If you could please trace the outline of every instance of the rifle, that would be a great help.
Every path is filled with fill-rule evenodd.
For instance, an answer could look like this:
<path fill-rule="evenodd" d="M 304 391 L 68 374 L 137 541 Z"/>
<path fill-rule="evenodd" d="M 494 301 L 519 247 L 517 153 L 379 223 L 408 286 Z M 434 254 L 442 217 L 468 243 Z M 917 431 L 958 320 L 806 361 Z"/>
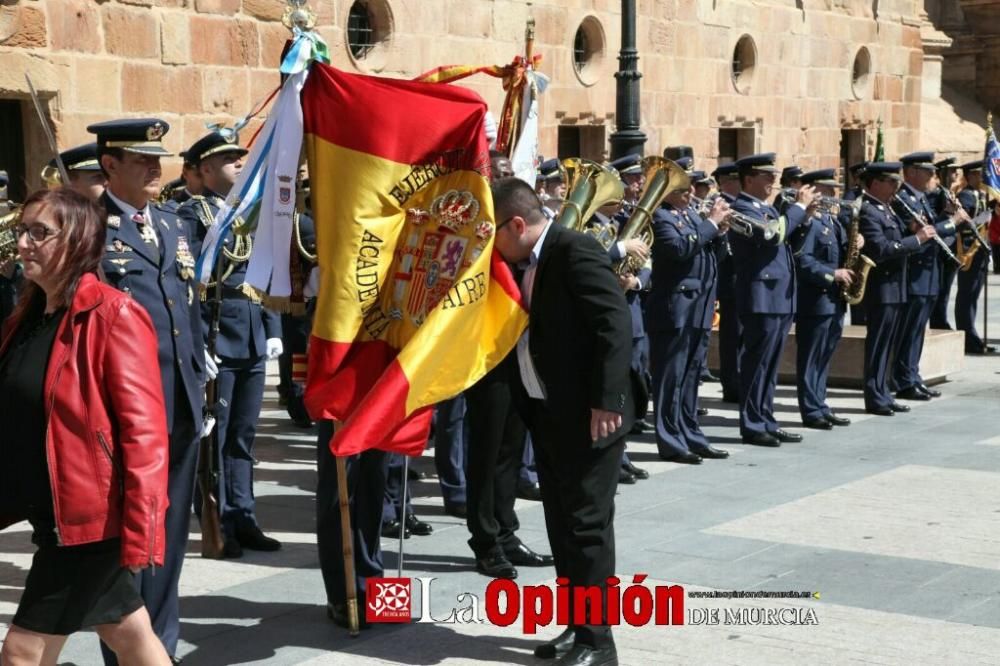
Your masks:
<path fill-rule="evenodd" d="M 200 525 L 201 529 L 201 554 L 203 558 L 222 559 L 224 547 L 216 489 L 219 475 L 218 466 L 218 427 L 213 427 L 211 432 L 200 440 L 199 453 L 198 481 L 201 497 Z M 222 293 L 221 264 L 223 253 L 220 247 L 216 261 L 215 274 L 216 279 L 215 290 L 212 306 L 212 316 L 207 349 L 214 359 L 220 323 Z M 206 385 L 206 414 L 215 417 L 218 408 L 217 379 L 210 379 Z"/>

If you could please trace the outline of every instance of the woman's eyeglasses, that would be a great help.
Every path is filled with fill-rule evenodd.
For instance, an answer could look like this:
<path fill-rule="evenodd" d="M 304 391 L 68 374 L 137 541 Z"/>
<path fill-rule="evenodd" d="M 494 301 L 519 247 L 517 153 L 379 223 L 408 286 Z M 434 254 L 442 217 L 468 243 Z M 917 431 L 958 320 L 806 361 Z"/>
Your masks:
<path fill-rule="evenodd" d="M 27 233 L 30 240 L 36 243 L 41 243 L 50 237 L 58 235 L 60 230 L 53 229 L 43 224 L 33 224 L 29 226 L 19 224 L 14 227 L 15 236 L 19 239 L 23 234 Z"/>

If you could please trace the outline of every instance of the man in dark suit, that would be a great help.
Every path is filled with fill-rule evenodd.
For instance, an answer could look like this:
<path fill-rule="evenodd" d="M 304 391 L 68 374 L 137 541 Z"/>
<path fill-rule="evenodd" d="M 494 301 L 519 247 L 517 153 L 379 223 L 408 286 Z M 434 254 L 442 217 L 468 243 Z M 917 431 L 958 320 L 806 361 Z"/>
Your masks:
<path fill-rule="evenodd" d="M 809 428 L 829 430 L 834 426 L 848 426 L 851 420 L 835 415 L 826 403 L 827 379 L 831 359 L 842 334 L 846 302 L 841 296 L 841 289 L 856 277 L 844 264 L 848 251 L 848 229 L 832 213 L 816 210 L 808 226 L 801 226 L 799 237 L 795 239 L 796 274 L 799 284 L 796 318 L 797 376 L 798 403 L 803 425 Z M 823 169 L 802 174 L 802 183 L 815 186 L 822 196 L 833 197 L 838 184 L 835 178 L 835 169 Z M 857 243 L 863 246 L 863 237 L 859 234 Z"/>
<path fill-rule="evenodd" d="M 723 221 L 729 206 L 720 199 L 706 218 L 690 207 L 691 189 L 686 185 L 667 194 L 663 203 L 653 214 L 653 263 L 652 286 L 646 306 L 651 340 L 651 361 L 656 422 L 656 442 L 660 459 L 687 464 L 700 464 L 703 457 L 725 459 L 729 453 L 712 447 L 697 423 L 697 394 L 705 347 L 713 316 L 717 276 L 715 240 L 728 229 Z"/>
<path fill-rule="evenodd" d="M 498 223 L 494 245 L 506 260 L 524 270 L 520 280 L 523 303 L 529 310 L 529 326 L 516 348 L 519 373 L 518 397 L 535 445 L 547 530 L 558 576 L 568 578 L 572 594 L 592 585 L 606 590 L 607 578 L 614 574 L 614 498 L 624 441 L 622 437 L 634 421 L 630 361 L 631 322 L 627 304 L 605 250 L 593 239 L 550 223 L 543 214 L 541 202 L 529 186 L 513 178 L 496 182 L 492 191 Z M 554 640 L 537 647 L 534 654 L 542 658 L 559 657 L 562 664 L 617 664 L 617 655 L 609 625 L 603 624 L 572 626 Z"/>
<path fill-rule="evenodd" d="M 960 227 L 960 236 L 957 241 L 967 254 L 975 246 L 975 253 L 969 263 L 969 267 L 958 272 L 958 288 L 954 310 L 957 329 L 965 332 L 965 353 L 970 354 L 981 354 L 993 351 L 978 333 L 975 323 L 979 300 L 985 283 L 990 257 L 990 248 L 979 245 L 971 225 L 965 224 Z M 975 219 L 990 210 L 987 194 L 982 188 L 982 178 L 983 160 L 978 160 L 962 166 L 967 186 L 959 193 L 958 198 L 960 204 L 970 218 Z M 980 237 L 986 240 L 989 216 L 977 226 Z"/>
<path fill-rule="evenodd" d="M 908 273 L 907 256 L 920 251 L 923 245 L 937 234 L 932 224 L 916 230 L 914 234 L 904 236 L 904 225 L 889 204 L 900 185 L 901 162 L 870 163 L 864 173 L 865 192 L 860 221 L 860 231 L 865 240 L 863 252 L 877 264 L 870 272 L 864 302 L 867 315 L 864 360 L 864 384 L 865 407 L 868 412 L 883 416 L 891 416 L 898 412 L 908 412 L 910 408 L 893 400 L 888 384 L 888 371 L 890 356 L 897 345 L 908 296 Z"/>
<path fill-rule="evenodd" d="M 130 119 L 89 125 L 88 131 L 97 134 L 99 164 L 107 176 L 107 188 L 100 201 L 107 213 L 106 251 L 101 265 L 111 285 L 131 295 L 148 313 L 157 332 L 160 370 L 170 439 L 168 490 L 170 504 L 165 521 L 166 552 L 164 566 L 155 572 L 151 567 L 137 575 L 137 583 L 152 620 L 153 627 L 170 656 L 175 654 L 179 631 L 178 584 L 187 543 L 198 449 L 197 442 L 203 422 L 203 385 L 207 368 L 194 269 L 195 259 L 188 242 L 186 227 L 172 214 L 149 202 L 159 194 L 160 157 L 168 154 L 160 140 L 170 127 L 159 119 Z M 106 663 L 117 663 L 112 653 L 104 649 Z"/>
<path fill-rule="evenodd" d="M 253 445 L 263 397 L 267 360 L 277 359 L 282 350 L 280 316 L 262 305 L 260 292 L 244 282 L 254 237 L 238 221 L 222 247 L 220 263 L 213 271 L 205 302 L 201 308 L 202 329 L 207 338 L 218 308 L 219 331 L 215 343 L 218 370 L 216 415 L 218 432 L 217 467 L 220 473 L 217 493 L 226 558 L 241 558 L 244 549 L 271 551 L 280 549 L 280 542 L 263 534 L 257 522 L 253 489 Z M 203 193 L 192 197 L 178 208 L 178 217 L 197 233 L 196 247 L 200 248 L 219 210 L 241 171 L 246 150 L 238 145 L 235 135 L 213 132 L 196 141 L 187 152 L 187 159 L 197 166 L 204 185 Z M 223 279 L 217 303 L 215 280 Z"/>
<path fill-rule="evenodd" d="M 940 396 L 940 392 L 927 386 L 919 374 L 919 362 L 922 352 L 926 330 L 933 306 L 940 292 L 942 263 L 949 260 L 944 256 L 936 242 L 922 244 L 920 251 L 907 256 L 908 270 L 907 304 L 903 310 L 898 343 L 891 373 L 891 379 L 899 399 L 924 401 Z M 943 239 L 950 239 L 953 245 L 956 226 L 947 213 L 937 216 L 924 194 L 934 173 L 933 152 L 916 152 L 901 157 L 904 181 L 892 203 L 895 213 L 905 222 L 909 234 L 915 234 L 920 225 L 914 214 L 936 229 L 937 235 Z"/>
<path fill-rule="evenodd" d="M 719 377 L 722 387 L 722 402 L 739 403 L 739 375 L 738 356 L 741 334 L 738 312 L 735 301 L 735 278 L 730 240 L 727 235 L 717 245 L 718 277 L 717 295 L 719 316 Z M 734 163 L 719 166 L 712 174 L 718 185 L 720 197 L 731 207 L 740 193 L 739 169 Z"/>
<path fill-rule="evenodd" d="M 797 191 L 795 203 L 788 205 L 783 216 L 768 202 L 777 176 L 774 152 L 744 157 L 736 162 L 740 175 L 742 191 L 731 208 L 756 223 L 750 237 L 729 233 L 736 278 L 736 300 L 743 332 L 740 355 L 740 430 L 744 442 L 761 446 L 777 447 L 783 442 L 799 442 L 803 436 L 781 430 L 773 415 L 774 395 L 781 352 L 795 312 L 796 286 L 793 256 L 787 240 L 807 218 L 806 210 L 817 196 L 812 186 L 804 185 Z"/>

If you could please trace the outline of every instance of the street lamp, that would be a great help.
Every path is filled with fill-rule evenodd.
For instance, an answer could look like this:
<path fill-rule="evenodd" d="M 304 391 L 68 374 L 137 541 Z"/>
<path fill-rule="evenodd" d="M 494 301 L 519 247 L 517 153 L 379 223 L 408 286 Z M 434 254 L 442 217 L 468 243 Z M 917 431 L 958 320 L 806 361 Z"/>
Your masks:
<path fill-rule="evenodd" d="M 638 54 L 636 46 L 636 0 L 622 0 L 622 16 L 621 47 L 619 57 L 619 70 L 615 73 L 616 83 L 616 129 L 610 137 L 610 146 L 611 160 L 630 154 L 642 155 L 647 138 L 640 128 L 640 85 L 641 73 L 637 70 Z"/>

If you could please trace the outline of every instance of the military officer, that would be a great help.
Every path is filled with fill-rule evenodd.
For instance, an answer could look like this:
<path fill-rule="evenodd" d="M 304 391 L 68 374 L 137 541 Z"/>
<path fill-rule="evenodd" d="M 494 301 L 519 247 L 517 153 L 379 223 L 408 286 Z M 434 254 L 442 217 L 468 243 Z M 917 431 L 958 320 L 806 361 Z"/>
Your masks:
<path fill-rule="evenodd" d="M 863 177 L 864 171 L 869 163 L 868 161 L 862 161 L 849 166 L 848 171 L 851 177 L 851 187 L 844 193 L 843 200 L 852 201 L 863 195 L 864 191 L 863 184 Z"/>
<path fill-rule="evenodd" d="M 935 162 L 936 178 L 932 181 L 934 185 L 926 195 L 937 220 L 947 216 L 951 207 L 951 200 L 947 193 L 952 191 L 957 175 L 954 165 L 955 157 L 950 157 Z M 943 256 L 939 256 L 939 273 L 940 285 L 938 294 L 933 304 L 929 322 L 932 329 L 952 330 L 948 320 L 948 306 L 950 301 L 951 291 L 957 272 L 957 265 Z M 956 236 L 949 235 L 943 239 L 954 252 Z"/>
<path fill-rule="evenodd" d="M 563 172 L 560 168 L 560 161 L 556 158 L 550 158 L 542 162 L 539 167 L 536 190 L 543 204 L 543 212 L 551 221 L 557 215 L 567 194 L 567 185 Z"/>
<path fill-rule="evenodd" d="M 656 424 L 656 443 L 660 459 L 687 464 L 700 464 L 703 458 L 727 458 L 728 452 L 713 448 L 697 423 L 697 391 L 703 363 L 702 340 L 710 328 L 714 312 L 715 290 L 718 277 L 714 241 L 728 229 L 724 221 L 729 205 L 719 200 L 706 219 L 691 207 L 691 188 L 686 185 L 668 194 L 653 216 L 653 263 L 652 286 L 647 304 Z"/>
<path fill-rule="evenodd" d="M 179 206 L 192 197 L 202 193 L 204 186 L 197 165 L 191 162 L 186 151 L 179 154 L 183 161 L 181 176 L 171 183 L 172 186 L 164 202 L 164 207 L 176 211 Z M 192 238 L 197 238 L 197 229 L 192 229 Z"/>
<path fill-rule="evenodd" d="M 695 170 L 691 172 L 690 177 L 693 189 L 693 195 L 696 200 L 704 200 L 709 194 L 715 183 L 711 177 L 702 170 Z"/>
<path fill-rule="evenodd" d="M 901 184 L 901 162 L 873 162 L 866 167 L 863 177 L 865 191 L 859 224 L 860 232 L 865 238 L 863 253 L 875 262 L 876 266 L 870 273 L 865 295 L 865 304 L 867 315 L 864 357 L 864 394 L 866 411 L 883 416 L 892 416 L 896 413 L 909 411 L 909 407 L 896 402 L 891 395 L 888 378 L 890 357 L 897 346 L 910 284 L 907 256 L 917 253 L 938 233 L 932 224 L 916 229 L 914 234 L 905 234 L 903 223 L 890 203 Z"/>
<path fill-rule="evenodd" d="M 607 245 L 609 257 L 614 265 L 618 267 L 628 256 L 640 269 L 619 275 L 619 282 L 625 293 L 630 312 L 632 327 L 631 370 L 643 386 L 635 387 L 635 402 L 637 423 L 645 415 L 648 408 L 649 384 L 648 345 L 643 319 L 642 294 L 649 290 L 651 270 L 647 265 L 650 249 L 640 238 L 620 239 L 620 234 L 629 218 L 621 213 L 620 203 L 615 202 L 598 209 L 588 223 L 588 227 L 596 230 L 602 245 Z M 648 471 L 633 464 L 623 448 L 618 483 L 630 485 L 649 477 Z M 641 168 L 640 157 L 636 154 L 617 159 L 617 167 L 633 175 Z"/>
<path fill-rule="evenodd" d="M 968 269 L 963 267 L 958 273 L 958 288 L 954 311 L 957 328 L 965 332 L 965 353 L 970 354 L 981 354 L 993 351 L 977 332 L 975 324 L 979 298 L 984 286 L 990 258 L 990 248 L 981 246 L 977 241 L 971 225 L 963 223 L 960 227 L 960 236 L 957 241 L 967 253 L 976 248 Z M 970 218 L 974 219 L 990 209 L 986 193 L 982 188 L 982 173 L 984 164 L 981 159 L 961 166 L 967 186 L 958 194 L 958 201 Z M 978 226 L 979 235 L 985 240 L 986 225 Z"/>
<path fill-rule="evenodd" d="M 107 179 L 98 162 L 97 149 L 97 143 L 89 143 L 61 152 L 60 157 L 69 178 L 69 183 L 65 186 L 93 201 L 98 201 L 105 190 Z M 48 165 L 48 171 L 58 176 L 56 159 L 52 159 Z"/>
<path fill-rule="evenodd" d="M 293 245 L 291 253 L 291 272 L 293 284 L 293 293 L 301 289 L 301 296 L 304 302 L 292 302 L 288 312 L 281 313 L 281 324 L 283 352 L 279 359 L 279 402 L 283 402 L 289 416 L 296 426 L 304 428 L 312 427 L 313 423 L 304 405 L 303 399 L 307 369 L 306 352 L 310 334 L 314 303 L 316 295 L 312 277 L 316 262 L 315 224 L 307 209 L 301 213 L 295 211 L 293 219 Z M 298 281 L 302 282 L 301 288 L 294 284 Z M 303 186 L 308 190 L 308 179 Z"/>
<path fill-rule="evenodd" d="M 242 221 L 238 219 L 222 250 L 212 280 L 222 280 L 221 288 L 212 283 L 208 285 L 206 302 L 201 306 L 201 321 L 206 339 L 217 318 L 218 328 L 214 351 L 218 368 L 216 417 L 218 432 L 217 466 L 220 473 L 217 494 L 224 541 L 224 557 L 241 558 L 244 548 L 267 551 L 280 550 L 280 542 L 263 534 L 257 522 L 253 490 L 253 444 L 263 396 L 267 359 L 276 359 L 282 350 L 280 317 L 261 305 L 261 294 L 244 282 L 253 240 L 252 234 L 238 227 Z M 195 142 L 187 152 L 187 159 L 197 166 L 204 188 L 202 195 L 195 195 L 179 207 L 177 215 L 196 231 L 198 250 L 241 170 L 246 150 L 238 145 L 234 134 L 214 131 Z"/>
<path fill-rule="evenodd" d="M 919 375 L 919 362 L 923 347 L 925 333 L 932 307 L 941 287 L 940 268 L 943 257 L 939 257 L 939 246 L 935 242 L 923 244 L 919 251 L 908 256 L 908 278 L 907 303 L 903 313 L 895 359 L 893 363 L 891 379 L 896 391 L 896 398 L 925 401 L 940 395 L 939 391 L 929 388 Z M 917 152 L 902 156 L 903 183 L 892 204 L 897 215 L 903 219 L 912 235 L 920 226 L 920 222 L 913 219 L 913 213 L 928 224 L 934 224 L 939 237 L 955 236 L 956 224 L 946 216 L 938 220 L 925 195 L 928 184 L 934 173 L 933 152 Z"/>
<path fill-rule="evenodd" d="M 774 205 L 780 214 L 784 215 L 788 206 L 793 205 L 796 201 L 796 191 L 801 187 L 802 183 L 801 178 L 803 171 L 798 165 L 789 165 L 782 169 L 779 182 L 780 188 L 778 195 L 774 201 Z"/>
<path fill-rule="evenodd" d="M 719 361 L 720 369 L 719 378 L 722 385 L 722 402 L 739 403 L 739 379 L 738 356 L 741 335 L 738 311 L 735 302 L 735 279 L 729 235 L 723 237 L 718 245 L 718 285 L 717 294 L 719 318 Z M 718 167 L 712 174 L 718 186 L 720 197 L 731 207 L 739 195 L 740 190 L 738 169 L 735 162 Z"/>
<path fill-rule="evenodd" d="M 765 153 L 737 159 L 742 191 L 733 206 L 735 211 L 757 222 L 750 238 L 730 233 L 736 277 L 736 298 L 743 334 L 739 360 L 740 370 L 740 427 L 743 441 L 755 445 L 775 447 L 784 442 L 799 442 L 803 436 L 782 431 L 774 417 L 773 408 L 778 366 L 785 339 L 790 328 L 796 305 L 796 285 L 792 250 L 786 241 L 797 227 L 807 221 L 806 210 L 817 196 L 812 186 L 804 185 L 796 192 L 796 202 L 788 206 L 784 215 L 780 215 L 773 205 L 767 203 L 777 178 L 774 153 Z"/>
<path fill-rule="evenodd" d="M 828 430 L 835 425 L 847 426 L 851 420 L 836 415 L 826 403 L 827 377 L 833 354 L 842 334 L 845 304 L 840 290 L 856 278 L 851 270 L 842 266 L 847 255 L 847 230 L 834 215 L 816 209 L 809 225 L 800 227 L 795 252 L 798 285 L 796 321 L 797 369 L 797 391 L 800 414 L 805 427 Z M 833 197 L 838 186 L 835 169 L 824 169 L 803 173 L 801 183 L 814 186 L 822 196 Z M 863 246 L 863 237 L 859 236 L 859 244 Z"/>
<path fill-rule="evenodd" d="M 107 187 L 100 200 L 107 213 L 106 252 L 101 264 L 110 284 L 134 297 L 147 311 L 157 332 L 160 369 L 170 441 L 168 484 L 169 505 L 165 523 L 166 547 L 164 566 L 158 572 L 148 568 L 137 575 L 137 582 L 156 631 L 170 656 L 175 654 L 179 632 L 178 584 L 187 543 L 198 447 L 197 442 L 203 422 L 203 386 L 206 370 L 205 348 L 196 297 L 195 262 L 182 224 L 175 216 L 150 202 L 159 194 L 160 157 L 169 155 L 160 141 L 170 128 L 164 121 L 152 118 L 108 121 L 88 126 L 88 131 L 97 135 L 99 164 L 107 177 Z M 105 662 L 115 663 L 114 655 L 105 649 Z"/>

